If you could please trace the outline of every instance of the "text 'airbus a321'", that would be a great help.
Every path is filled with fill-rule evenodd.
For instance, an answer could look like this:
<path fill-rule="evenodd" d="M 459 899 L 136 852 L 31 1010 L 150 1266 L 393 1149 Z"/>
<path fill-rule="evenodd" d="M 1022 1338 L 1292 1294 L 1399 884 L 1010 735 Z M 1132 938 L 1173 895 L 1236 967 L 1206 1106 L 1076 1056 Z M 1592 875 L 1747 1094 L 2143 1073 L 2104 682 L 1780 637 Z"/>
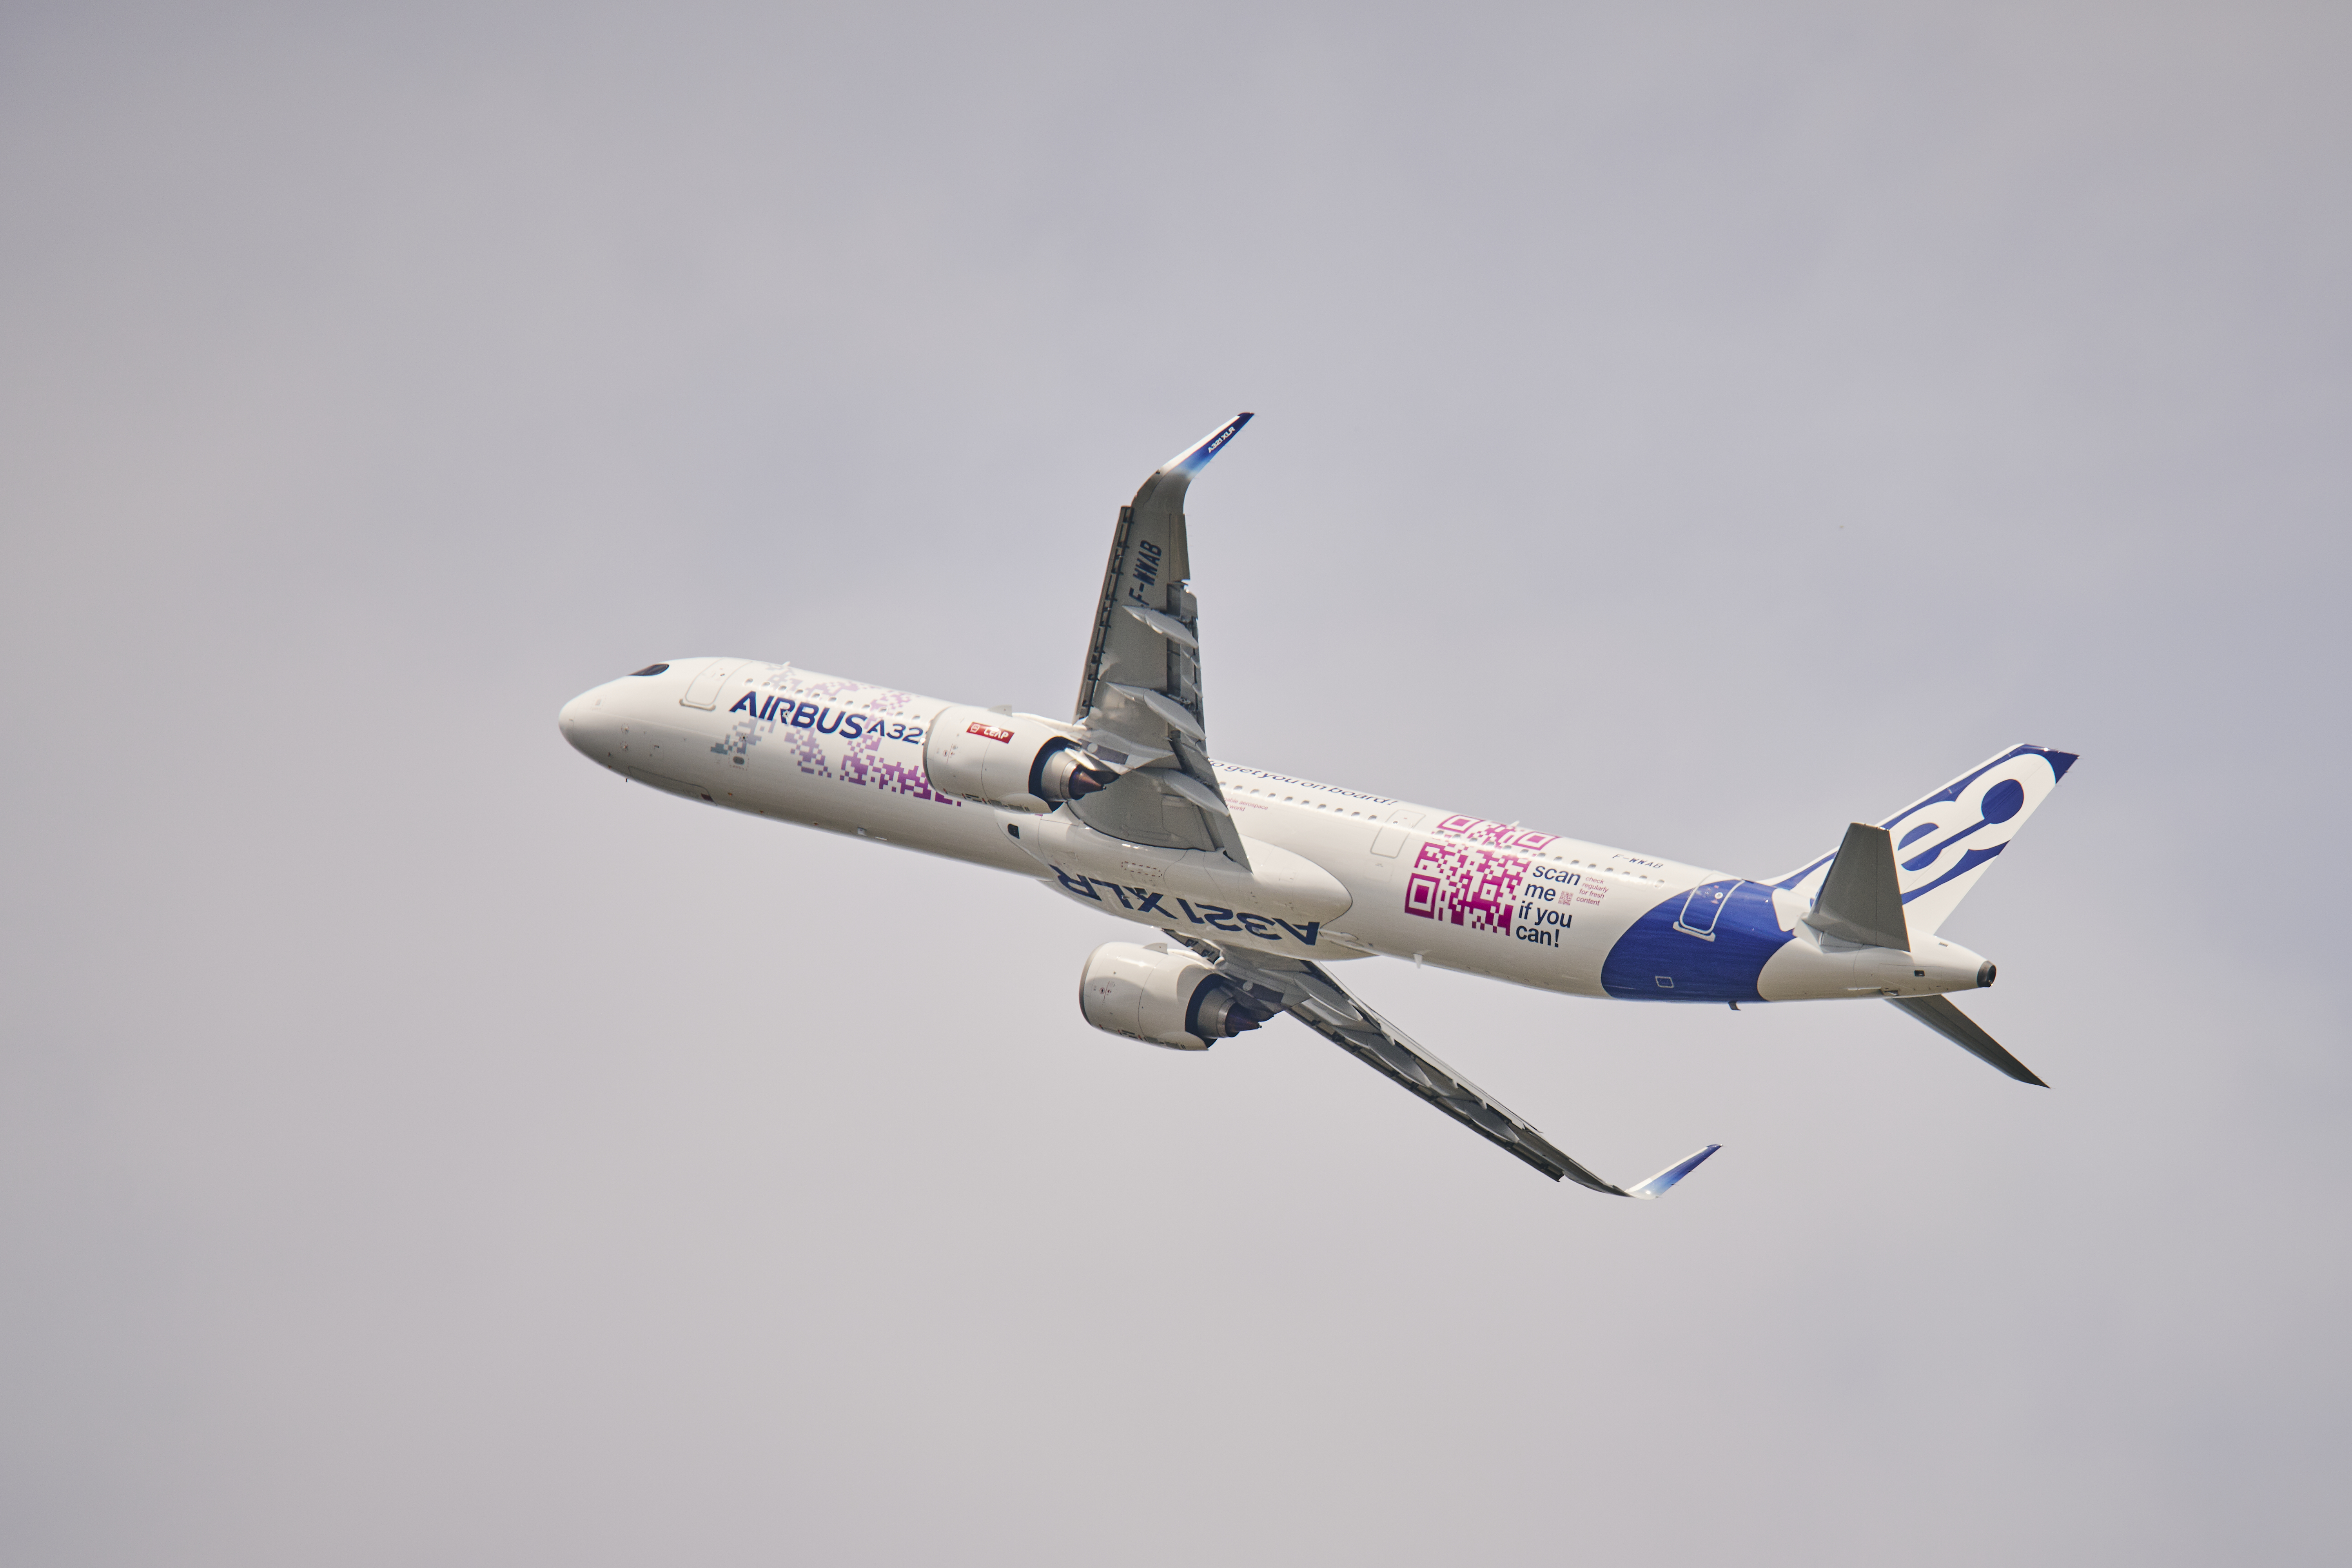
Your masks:
<path fill-rule="evenodd" d="M 956 858 L 1008 871 L 1166 940 L 1106 942 L 1087 958 L 1078 990 L 1082 1016 L 1097 1028 L 1168 1047 L 1199 1051 L 1285 1014 L 1550 1178 L 1626 1197 L 1658 1197 L 1717 1150 L 1706 1148 L 1629 1187 L 1605 1181 L 1360 1000 L 1328 966 L 1376 954 L 1406 957 L 1579 996 L 1710 1004 L 1882 997 L 2017 1080 L 2042 1081 L 1958 1010 L 1947 994 L 1991 984 L 1994 964 L 1935 933 L 2076 758 L 2042 746 L 2015 745 L 1876 825 L 1853 823 L 1835 849 L 1778 879 L 1758 880 L 1212 759 L 1203 720 L 1200 635 L 1182 507 L 1189 483 L 1252 417 L 1244 412 L 1152 473 L 1118 516 L 1073 715 L 1067 721 L 928 698 L 784 665 L 731 657 L 670 659 L 590 689 L 561 709 L 560 730 L 577 751 L 630 779 L 700 802 Z"/>

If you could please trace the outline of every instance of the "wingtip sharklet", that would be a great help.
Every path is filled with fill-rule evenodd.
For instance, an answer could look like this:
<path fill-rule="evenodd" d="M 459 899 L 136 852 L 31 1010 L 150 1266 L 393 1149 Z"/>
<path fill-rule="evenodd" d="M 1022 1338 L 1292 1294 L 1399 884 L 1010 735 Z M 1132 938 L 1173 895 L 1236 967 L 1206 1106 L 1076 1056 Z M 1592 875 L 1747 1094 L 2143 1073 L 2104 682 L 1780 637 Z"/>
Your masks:
<path fill-rule="evenodd" d="M 1638 1184 L 1624 1190 L 1625 1195 L 1643 1199 L 1653 1199 L 1662 1196 L 1723 1146 L 1718 1143 L 1711 1143 L 1699 1151 Z"/>
<path fill-rule="evenodd" d="M 1195 475 L 1255 416 L 1253 412 L 1243 412 L 1164 464 L 1159 473 L 1181 473 L 1188 477 Z"/>

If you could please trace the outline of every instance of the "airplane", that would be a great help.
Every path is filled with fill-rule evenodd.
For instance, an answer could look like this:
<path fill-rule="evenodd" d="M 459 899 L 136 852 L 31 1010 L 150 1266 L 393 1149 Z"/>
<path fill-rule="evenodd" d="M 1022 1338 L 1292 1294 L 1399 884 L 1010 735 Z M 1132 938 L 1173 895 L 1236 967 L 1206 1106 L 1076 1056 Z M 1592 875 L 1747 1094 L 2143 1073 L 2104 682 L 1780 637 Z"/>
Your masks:
<path fill-rule="evenodd" d="M 1850 824 L 1836 847 L 1777 878 L 1757 879 L 1211 758 L 1204 721 L 1201 632 L 1183 507 L 1192 481 L 1254 416 L 1242 413 L 1152 472 L 1118 518 L 1070 720 L 934 699 L 779 663 L 719 656 L 659 661 L 585 691 L 560 709 L 559 730 L 575 750 L 625 778 L 701 804 L 972 862 L 1028 879 L 1072 902 L 1158 935 L 1097 946 L 1080 972 L 1080 1016 L 1096 1029 L 1175 1050 L 1202 1051 L 1286 1015 L 1550 1179 L 1633 1199 L 1660 1197 L 1721 1146 L 1714 1144 L 1626 1186 L 1603 1179 L 1369 1005 L 1333 973 L 1339 963 L 1384 954 L 1578 996 L 1696 1005 L 1881 998 L 2019 1082 L 2043 1081 L 1960 1011 L 1949 994 L 1992 985 L 1996 965 L 1937 933 L 2077 758 L 2037 744 L 2011 746 L 1887 818 Z"/>

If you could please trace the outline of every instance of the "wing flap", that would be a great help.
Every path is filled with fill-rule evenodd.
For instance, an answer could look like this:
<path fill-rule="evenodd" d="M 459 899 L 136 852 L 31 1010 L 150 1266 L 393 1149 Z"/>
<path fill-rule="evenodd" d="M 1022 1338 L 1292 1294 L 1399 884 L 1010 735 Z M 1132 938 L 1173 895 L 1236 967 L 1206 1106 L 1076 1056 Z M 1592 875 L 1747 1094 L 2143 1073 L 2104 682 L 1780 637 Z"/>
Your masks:
<path fill-rule="evenodd" d="M 1163 637 L 1185 648 L 1198 649 L 1198 637 L 1182 623 L 1160 612 L 1130 603 L 1119 606 L 1125 613 L 1139 621 Z"/>
<path fill-rule="evenodd" d="M 1205 740 L 1205 731 L 1199 718 L 1168 694 L 1156 689 L 1118 682 L 1102 682 L 1097 690 L 1108 690 L 1144 711 L 1134 715 L 1122 709 L 1111 709 L 1112 729 L 1126 730 L 1130 722 L 1141 732 L 1148 732 L 1150 721 L 1155 720 L 1169 730 L 1198 741 Z"/>
<path fill-rule="evenodd" d="M 1145 775 L 1158 787 L 1219 818 L 1230 818 L 1232 813 L 1216 789 L 1202 784 L 1188 773 L 1164 769 L 1145 770 Z"/>

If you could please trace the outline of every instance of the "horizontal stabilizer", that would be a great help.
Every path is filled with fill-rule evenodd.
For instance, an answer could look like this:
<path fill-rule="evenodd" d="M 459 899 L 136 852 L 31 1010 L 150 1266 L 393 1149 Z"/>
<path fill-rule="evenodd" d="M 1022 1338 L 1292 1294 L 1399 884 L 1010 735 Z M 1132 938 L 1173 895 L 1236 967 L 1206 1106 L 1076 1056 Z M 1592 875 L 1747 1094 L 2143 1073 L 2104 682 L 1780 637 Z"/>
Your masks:
<path fill-rule="evenodd" d="M 2017 1080 L 2041 1087 L 2049 1086 L 1957 1007 L 1948 998 L 1941 995 L 1926 996 L 1888 998 L 1892 1003 L 1973 1055 Z"/>
<path fill-rule="evenodd" d="M 1854 822 L 1849 827 L 1806 922 L 1822 933 L 1855 943 L 1907 952 L 1911 948 L 1891 834 L 1884 828 Z"/>

